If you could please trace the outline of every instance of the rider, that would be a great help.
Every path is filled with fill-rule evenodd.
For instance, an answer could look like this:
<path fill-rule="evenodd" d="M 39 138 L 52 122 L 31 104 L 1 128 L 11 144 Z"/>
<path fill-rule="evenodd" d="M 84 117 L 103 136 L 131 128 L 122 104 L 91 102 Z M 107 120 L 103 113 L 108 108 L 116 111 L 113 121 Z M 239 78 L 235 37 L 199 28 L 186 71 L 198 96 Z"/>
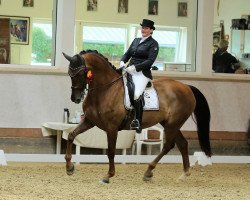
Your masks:
<path fill-rule="evenodd" d="M 139 134 L 141 131 L 141 125 L 143 110 L 143 99 L 142 95 L 145 89 L 147 84 L 152 78 L 151 69 L 150 71 L 152 65 L 156 59 L 159 50 L 159 46 L 156 40 L 152 38 L 153 31 L 155 30 L 154 23 L 153 21 L 144 18 L 141 24 L 141 33 L 142 37 L 138 38 L 135 38 L 129 48 L 126 52 L 121 59 L 120 64 L 120 68 L 124 68 L 128 73 L 132 75 L 132 79 L 134 84 L 134 102 L 133 102 L 135 110 L 135 117 L 130 126 L 132 130 L 136 130 Z M 125 68 L 125 63 L 129 61 L 128 68 Z"/>
<path fill-rule="evenodd" d="M 235 73 L 236 69 L 240 67 L 239 64 L 239 62 L 234 56 L 227 52 L 228 47 L 229 43 L 227 40 L 222 39 L 219 43 L 219 47 L 218 49 L 213 55 L 212 69 L 217 73 Z"/>

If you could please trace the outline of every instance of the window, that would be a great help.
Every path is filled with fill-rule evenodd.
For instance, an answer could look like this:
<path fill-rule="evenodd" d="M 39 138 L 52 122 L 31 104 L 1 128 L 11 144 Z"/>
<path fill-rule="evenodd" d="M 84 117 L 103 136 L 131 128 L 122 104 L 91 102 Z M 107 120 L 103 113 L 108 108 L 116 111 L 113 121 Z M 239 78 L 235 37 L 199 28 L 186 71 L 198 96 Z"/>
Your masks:
<path fill-rule="evenodd" d="M 126 44 L 130 45 L 131 41 L 128 41 L 127 32 L 130 36 L 135 35 L 137 37 L 141 37 L 140 27 L 136 26 L 117 27 L 105 26 L 96 26 L 89 24 L 82 27 L 83 34 L 82 45 L 83 49 L 88 50 L 86 49 L 96 50 L 108 58 L 108 60 L 114 64 L 118 63 L 126 50 Z M 186 56 L 187 48 L 187 27 L 167 27 L 163 28 L 160 28 L 154 31 L 153 36 L 158 42 L 160 47 L 158 56 L 156 62 L 153 64 L 161 70 L 176 71 L 192 71 L 187 66 L 191 65 L 187 63 L 187 54 Z M 129 40 L 133 41 L 134 37 L 131 37 Z"/>
<path fill-rule="evenodd" d="M 33 23 L 32 38 L 32 60 L 31 64 L 34 65 L 40 65 L 51 66 L 52 46 L 52 23 L 47 21 L 42 21 L 44 22 L 39 21 Z"/>
<path fill-rule="evenodd" d="M 187 28 L 185 27 L 168 27 L 164 28 L 160 28 L 154 31 L 152 36 L 159 44 L 159 51 L 156 62 L 153 64 L 156 66 L 161 70 L 174 71 L 172 70 L 179 71 L 191 71 L 186 67 L 188 66 L 186 53 L 187 51 Z M 141 37 L 141 32 L 139 26 L 137 32 L 137 37 Z"/>
<path fill-rule="evenodd" d="M 114 27 L 92 26 L 83 26 L 83 44 L 82 42 L 83 49 L 88 50 L 86 49 L 96 50 L 100 53 L 107 57 L 109 61 L 113 63 L 118 62 L 119 62 L 121 58 L 124 53 L 126 41 L 126 28 Z"/>

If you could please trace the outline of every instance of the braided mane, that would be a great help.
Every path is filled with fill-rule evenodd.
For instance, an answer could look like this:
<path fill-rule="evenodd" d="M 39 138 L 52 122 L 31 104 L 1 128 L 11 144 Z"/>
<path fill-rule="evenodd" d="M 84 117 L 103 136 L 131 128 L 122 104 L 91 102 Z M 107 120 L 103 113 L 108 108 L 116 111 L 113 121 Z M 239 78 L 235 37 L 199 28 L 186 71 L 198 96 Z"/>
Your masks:
<path fill-rule="evenodd" d="M 116 70 L 116 68 L 113 64 L 112 66 L 112 63 L 109 62 L 108 58 L 107 58 L 100 53 L 96 50 L 91 50 L 87 49 L 89 50 L 84 51 L 86 50 L 83 50 L 78 54 L 82 55 L 88 53 L 94 53 L 100 56 L 105 60 L 108 62 L 109 66 L 115 70 Z"/>

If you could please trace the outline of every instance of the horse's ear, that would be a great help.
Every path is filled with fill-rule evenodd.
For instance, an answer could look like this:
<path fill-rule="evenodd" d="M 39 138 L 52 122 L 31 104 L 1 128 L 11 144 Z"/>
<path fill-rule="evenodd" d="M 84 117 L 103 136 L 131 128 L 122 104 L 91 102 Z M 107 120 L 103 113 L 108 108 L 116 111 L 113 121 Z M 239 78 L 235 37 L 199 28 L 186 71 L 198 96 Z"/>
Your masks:
<path fill-rule="evenodd" d="M 70 62 L 74 61 L 73 60 L 73 57 L 71 57 L 65 53 L 63 51 L 62 53 L 66 59 Z"/>

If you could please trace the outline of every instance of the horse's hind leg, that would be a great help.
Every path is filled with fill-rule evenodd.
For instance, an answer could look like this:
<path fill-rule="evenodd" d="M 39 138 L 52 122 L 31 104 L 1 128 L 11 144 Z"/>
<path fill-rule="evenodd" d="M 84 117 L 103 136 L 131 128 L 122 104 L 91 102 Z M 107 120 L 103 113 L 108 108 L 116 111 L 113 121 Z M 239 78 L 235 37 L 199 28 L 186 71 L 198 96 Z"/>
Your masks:
<path fill-rule="evenodd" d="M 66 172 L 68 175 L 72 175 L 74 172 L 75 167 L 71 161 L 72 157 L 72 150 L 73 142 L 76 136 L 85 131 L 93 127 L 93 125 L 87 122 L 89 121 L 85 120 L 82 120 L 78 126 L 71 132 L 69 134 L 67 142 L 66 155 L 65 154 L 66 166 Z"/>
<path fill-rule="evenodd" d="M 173 147 L 174 149 L 175 142 L 175 138 L 176 134 L 174 134 L 175 132 L 166 131 L 166 129 L 164 129 L 165 133 L 165 142 L 162 150 L 158 156 L 148 165 L 148 169 L 147 170 L 144 174 L 143 180 L 146 181 L 147 181 L 151 180 L 153 176 L 153 172 L 152 171 L 156 166 L 157 164 L 163 156 L 167 154 Z"/>
<path fill-rule="evenodd" d="M 179 178 L 179 180 L 183 180 L 182 181 L 186 179 L 186 177 L 190 175 L 189 168 L 190 170 L 190 165 L 188 153 L 188 143 L 187 141 L 182 134 L 181 131 L 179 131 L 176 137 L 175 142 L 178 148 L 182 155 L 183 163 L 184 172 L 183 173 Z"/>

